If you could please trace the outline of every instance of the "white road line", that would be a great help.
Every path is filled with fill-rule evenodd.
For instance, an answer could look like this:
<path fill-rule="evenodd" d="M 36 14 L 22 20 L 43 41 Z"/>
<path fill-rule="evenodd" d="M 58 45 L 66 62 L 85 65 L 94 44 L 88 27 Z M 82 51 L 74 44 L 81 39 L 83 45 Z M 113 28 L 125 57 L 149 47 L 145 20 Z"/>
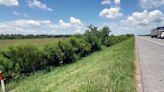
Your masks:
<path fill-rule="evenodd" d="M 144 38 L 140 38 L 151 42 L 152 42 L 159 45 L 164 46 L 164 44 L 157 42 L 154 41 L 149 39 Z"/>

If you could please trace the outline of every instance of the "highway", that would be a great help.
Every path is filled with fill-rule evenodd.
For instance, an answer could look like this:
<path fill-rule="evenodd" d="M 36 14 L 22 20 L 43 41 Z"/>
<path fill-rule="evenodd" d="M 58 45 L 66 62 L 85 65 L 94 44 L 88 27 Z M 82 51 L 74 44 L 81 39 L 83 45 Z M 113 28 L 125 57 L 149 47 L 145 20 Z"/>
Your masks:
<path fill-rule="evenodd" d="M 140 67 L 141 75 L 142 88 L 142 92 L 164 92 L 164 39 L 159 39 L 155 38 L 145 37 L 138 36 L 137 38 L 136 36 L 136 47 L 137 51 L 138 61 Z"/>

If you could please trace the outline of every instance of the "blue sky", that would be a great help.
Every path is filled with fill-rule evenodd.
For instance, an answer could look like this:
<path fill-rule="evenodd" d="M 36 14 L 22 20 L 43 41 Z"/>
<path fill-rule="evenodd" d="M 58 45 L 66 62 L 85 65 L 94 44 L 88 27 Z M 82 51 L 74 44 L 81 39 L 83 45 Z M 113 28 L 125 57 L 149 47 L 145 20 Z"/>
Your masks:
<path fill-rule="evenodd" d="M 92 24 L 100 28 L 104 26 L 108 26 L 112 29 L 112 34 L 124 34 L 128 33 L 141 34 L 147 34 L 152 29 L 159 26 L 164 26 L 164 0 L 0 0 L 0 12 L 1 10 L 0 17 L 0 34 L 67 34 L 82 33 L 86 30 L 86 26 Z"/>

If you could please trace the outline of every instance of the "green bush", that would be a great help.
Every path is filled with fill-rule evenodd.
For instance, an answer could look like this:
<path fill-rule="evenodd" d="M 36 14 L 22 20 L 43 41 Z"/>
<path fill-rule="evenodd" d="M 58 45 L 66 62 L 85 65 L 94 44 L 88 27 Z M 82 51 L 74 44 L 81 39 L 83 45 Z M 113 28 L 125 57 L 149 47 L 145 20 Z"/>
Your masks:
<path fill-rule="evenodd" d="M 101 41 L 101 33 L 102 32 L 98 31 L 97 27 L 95 27 L 91 25 L 90 27 L 89 25 L 89 28 L 85 33 L 83 36 L 83 38 L 86 42 L 90 44 L 91 48 L 92 53 L 93 52 L 101 49 L 102 44 Z"/>
<path fill-rule="evenodd" d="M 105 27 L 102 28 L 100 32 L 101 32 L 101 41 L 103 45 L 108 47 L 110 44 L 110 42 L 108 38 L 109 36 L 110 31 L 111 32 L 110 28 L 105 26 Z"/>
<path fill-rule="evenodd" d="M 10 61 L 11 60 L 4 58 L 0 53 L 0 70 L 5 71 L 4 74 L 4 75 L 6 79 L 6 81 L 10 81 L 8 80 L 11 79 L 16 75 L 13 73 L 13 65 L 14 63 Z"/>
<path fill-rule="evenodd" d="M 69 41 L 72 45 L 74 49 L 74 51 L 76 54 L 77 55 L 80 57 L 84 57 L 88 55 L 89 53 L 90 55 L 91 47 L 84 39 L 76 37 L 71 37 L 69 40 Z"/>
<path fill-rule="evenodd" d="M 109 45 L 113 45 L 125 40 L 129 38 L 134 37 L 134 35 L 132 34 L 126 34 L 128 35 L 124 35 L 116 36 L 112 35 L 108 37 Z"/>
<path fill-rule="evenodd" d="M 74 51 L 75 51 L 71 43 L 67 40 L 61 40 L 63 41 L 59 41 L 58 45 L 61 50 L 63 54 L 63 62 L 61 63 L 66 64 L 67 64 L 75 62 L 77 60 L 78 60 L 79 57 L 78 57 Z"/>
<path fill-rule="evenodd" d="M 47 62 L 44 62 L 47 60 L 44 60 L 44 55 L 42 51 L 38 48 L 34 46 L 29 44 L 24 44 L 26 45 L 18 45 L 9 47 L 8 49 L 1 52 L 2 58 L 3 56 L 3 61 L 0 62 L 6 62 L 3 64 L 9 64 L 7 63 L 11 64 L 9 62 L 13 62 L 11 63 L 12 70 L 11 68 L 12 72 L 11 76 L 15 78 L 20 76 L 18 75 L 20 74 L 24 74 L 39 70 L 41 70 Z"/>
<path fill-rule="evenodd" d="M 102 45 L 101 41 L 98 37 L 93 35 L 94 36 L 90 35 L 86 35 L 84 38 L 87 42 L 88 43 L 89 43 L 91 47 L 91 51 L 93 52 L 101 49 L 101 45 Z"/>
<path fill-rule="evenodd" d="M 48 62 L 47 60 L 48 64 L 48 65 L 55 66 L 53 65 L 58 66 L 62 65 L 63 59 L 63 54 L 61 50 L 58 46 L 59 45 L 47 45 L 44 49 L 46 55 Z"/>

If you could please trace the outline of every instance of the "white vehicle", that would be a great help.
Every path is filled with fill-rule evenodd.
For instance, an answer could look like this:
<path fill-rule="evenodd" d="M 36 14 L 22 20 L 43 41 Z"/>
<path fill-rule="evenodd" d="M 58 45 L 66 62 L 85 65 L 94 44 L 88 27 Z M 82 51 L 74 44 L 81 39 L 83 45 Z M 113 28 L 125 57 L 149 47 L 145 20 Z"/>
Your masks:
<path fill-rule="evenodd" d="M 152 37 L 164 38 L 164 27 L 157 27 L 157 28 L 152 30 L 151 33 L 151 37 L 154 38 Z"/>

